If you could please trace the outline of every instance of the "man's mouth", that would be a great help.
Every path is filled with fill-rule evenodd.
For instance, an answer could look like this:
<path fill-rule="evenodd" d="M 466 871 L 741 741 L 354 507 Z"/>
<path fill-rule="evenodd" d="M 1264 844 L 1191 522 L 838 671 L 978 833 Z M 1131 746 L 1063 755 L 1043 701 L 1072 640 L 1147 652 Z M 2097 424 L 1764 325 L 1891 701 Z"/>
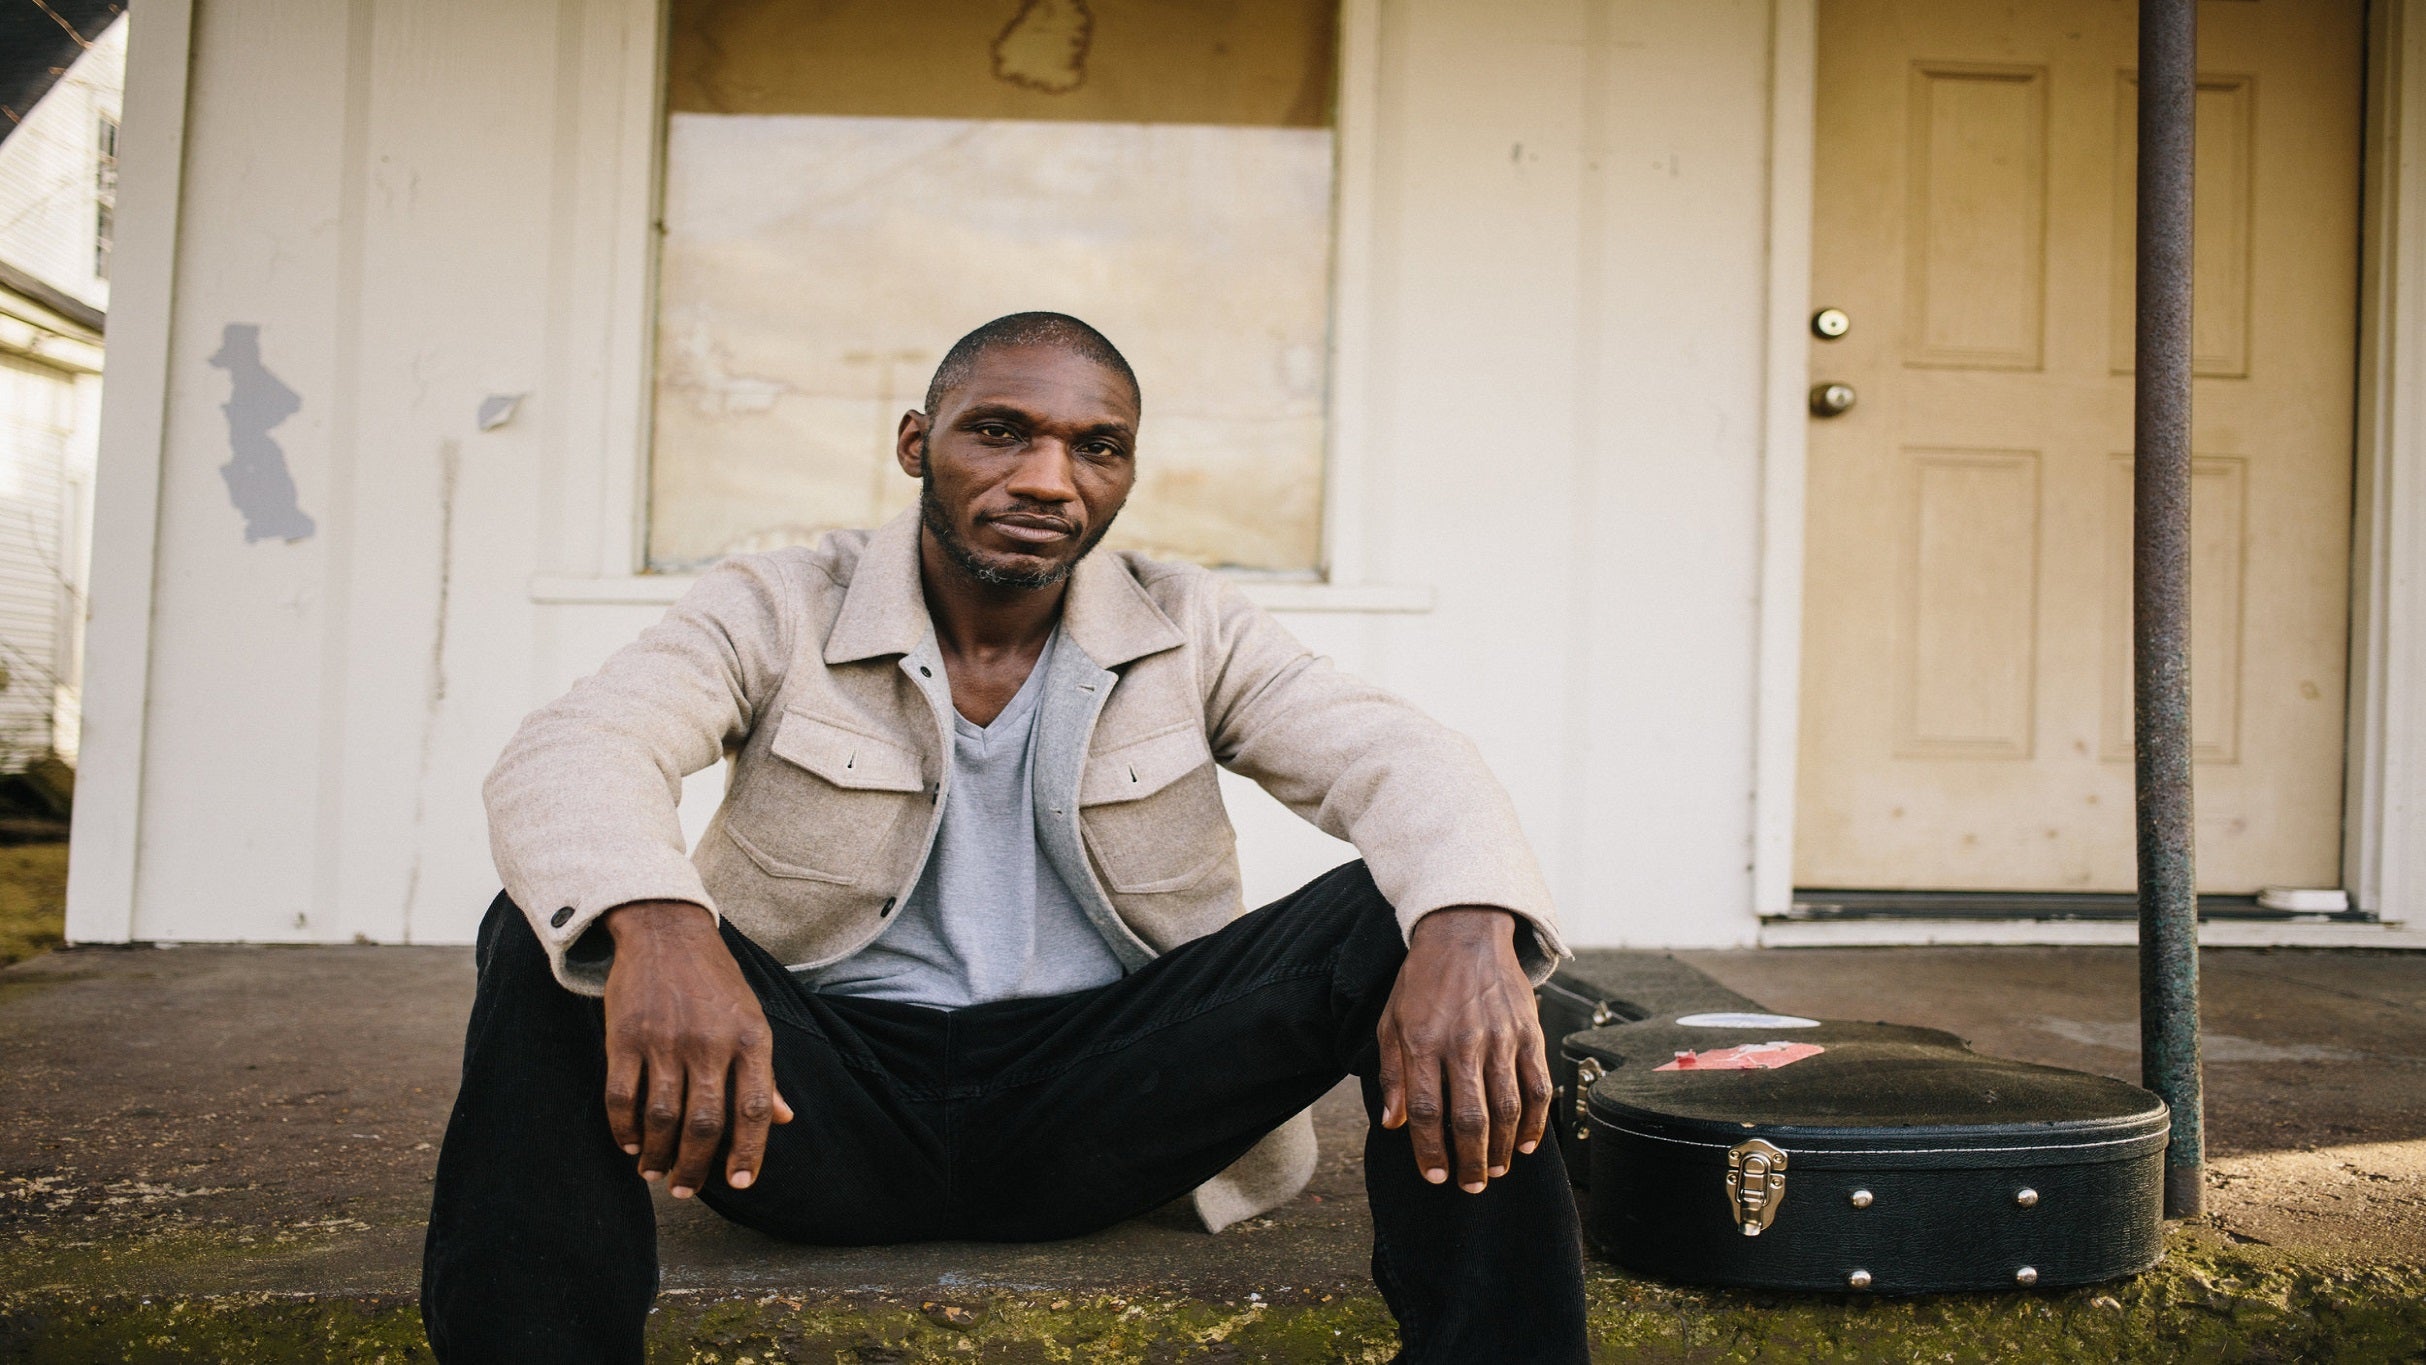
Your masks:
<path fill-rule="evenodd" d="M 1075 535 L 1075 528 L 1065 521 L 1054 517 L 1031 514 L 1015 513 L 986 518 L 983 523 L 1007 539 L 1026 544 L 1044 545 L 1070 538 Z"/>

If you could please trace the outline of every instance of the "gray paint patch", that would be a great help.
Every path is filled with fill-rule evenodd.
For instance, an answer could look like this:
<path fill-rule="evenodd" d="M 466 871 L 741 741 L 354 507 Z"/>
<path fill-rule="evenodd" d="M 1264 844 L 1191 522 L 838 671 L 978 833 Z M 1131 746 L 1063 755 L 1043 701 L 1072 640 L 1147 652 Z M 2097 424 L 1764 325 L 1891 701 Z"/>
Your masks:
<path fill-rule="evenodd" d="M 479 405 L 476 412 L 476 422 L 478 429 L 485 432 L 495 430 L 512 421 L 525 394 L 489 394 Z"/>
<path fill-rule="evenodd" d="M 256 324 L 229 323 L 223 330 L 222 346 L 206 363 L 229 372 L 230 396 L 223 408 L 230 429 L 231 461 L 220 468 L 232 503 L 244 518 L 247 543 L 265 539 L 302 540 L 316 532 L 315 520 L 299 508 L 297 491 L 283 451 L 269 433 L 300 410 L 302 398 L 263 366 Z"/>

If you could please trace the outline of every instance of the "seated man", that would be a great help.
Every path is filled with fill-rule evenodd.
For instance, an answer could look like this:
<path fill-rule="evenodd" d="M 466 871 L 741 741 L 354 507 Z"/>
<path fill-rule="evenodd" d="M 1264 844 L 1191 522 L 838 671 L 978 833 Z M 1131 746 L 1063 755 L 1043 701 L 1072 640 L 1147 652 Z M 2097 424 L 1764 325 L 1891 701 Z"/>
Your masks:
<path fill-rule="evenodd" d="M 1213 1229 L 1293 1199 L 1316 1162 L 1307 1107 L 1347 1075 L 1362 1079 L 1376 1277 L 1412 1362 L 1584 1362 L 1579 1232 L 1565 1174 L 1544 1135 L 1550 1080 L 1529 986 L 1563 953 L 1544 886 L 1509 802 L 1470 744 L 1380 690 L 1335 673 L 1214 573 L 1127 554 L 1090 556 L 1133 487 L 1141 397 L 1128 363 L 1081 321 L 1041 312 L 1000 318 L 957 342 L 897 434 L 898 462 L 923 484 L 919 507 L 880 529 L 723 561 L 633 645 L 520 727 L 485 786 L 495 856 L 505 887 L 483 926 L 462 1085 L 441 1152 L 425 1256 L 422 1313 L 443 1362 L 637 1361 L 658 1275 L 649 1181 L 774 1237 L 820 1244 L 1071 1238 L 1186 1196 Z M 1242 773 L 1364 856 L 1247 915 L 1214 764 Z M 692 856 L 676 813 L 682 778 L 730 754 L 731 785 Z"/>

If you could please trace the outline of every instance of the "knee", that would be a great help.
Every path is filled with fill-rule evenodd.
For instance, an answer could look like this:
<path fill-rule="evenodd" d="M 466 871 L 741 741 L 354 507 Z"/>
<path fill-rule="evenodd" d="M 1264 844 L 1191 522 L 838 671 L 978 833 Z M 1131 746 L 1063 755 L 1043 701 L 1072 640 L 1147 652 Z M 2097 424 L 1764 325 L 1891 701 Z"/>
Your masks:
<path fill-rule="evenodd" d="M 1388 994 L 1405 955 L 1406 945 L 1395 907 L 1378 887 L 1365 863 L 1358 861 L 1340 866 L 1320 879 L 1330 932 L 1338 946 L 1339 987 L 1351 995 Z"/>
<path fill-rule="evenodd" d="M 488 907 L 476 936 L 475 959 L 476 970 L 484 984 L 495 979 L 515 979 L 533 972 L 552 981 L 554 976 L 545 951 L 521 910 L 502 889 Z"/>
<path fill-rule="evenodd" d="M 1320 888 L 1326 901 L 1336 905 L 1342 914 L 1358 918 L 1379 917 L 1395 921 L 1395 910 L 1378 886 L 1366 862 L 1360 859 L 1343 864 L 1318 878 L 1314 885 Z"/>
<path fill-rule="evenodd" d="M 1359 860 L 1334 869 L 1325 879 L 1343 917 L 1351 921 L 1355 934 L 1378 936 L 1403 949 L 1403 941 L 1396 908 L 1377 885 L 1365 861 Z"/>

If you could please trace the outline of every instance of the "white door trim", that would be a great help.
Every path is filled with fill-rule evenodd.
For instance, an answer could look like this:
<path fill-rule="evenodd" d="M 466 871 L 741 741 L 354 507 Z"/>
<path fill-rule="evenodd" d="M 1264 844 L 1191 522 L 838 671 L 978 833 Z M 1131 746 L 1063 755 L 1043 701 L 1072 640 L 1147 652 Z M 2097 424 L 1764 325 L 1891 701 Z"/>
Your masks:
<path fill-rule="evenodd" d="M 1753 797 L 1752 898 L 1756 915 L 1780 915 L 1791 907 L 1793 883 L 1806 499 L 1808 349 L 1807 314 L 1810 304 L 1816 56 L 1816 0 L 1774 0 L 1771 30 L 1767 311 L 1765 337 Z"/>
<path fill-rule="evenodd" d="M 2426 919 L 2426 733 L 2426 79 L 2412 78 L 2426 71 L 2426 0 L 2396 0 L 2371 7 L 2362 266 L 2358 428 L 2353 510 L 2351 683 L 2346 771 L 2344 881 L 2358 906 L 2395 922 Z"/>
<path fill-rule="evenodd" d="M 66 928 L 69 942 L 125 942 L 131 938 L 140 853 L 142 785 L 152 622 L 192 35 L 193 0 L 147 0 L 129 36 L 121 136 L 118 225 L 111 258 L 112 291 L 96 475 L 79 787 L 73 818 Z"/>

